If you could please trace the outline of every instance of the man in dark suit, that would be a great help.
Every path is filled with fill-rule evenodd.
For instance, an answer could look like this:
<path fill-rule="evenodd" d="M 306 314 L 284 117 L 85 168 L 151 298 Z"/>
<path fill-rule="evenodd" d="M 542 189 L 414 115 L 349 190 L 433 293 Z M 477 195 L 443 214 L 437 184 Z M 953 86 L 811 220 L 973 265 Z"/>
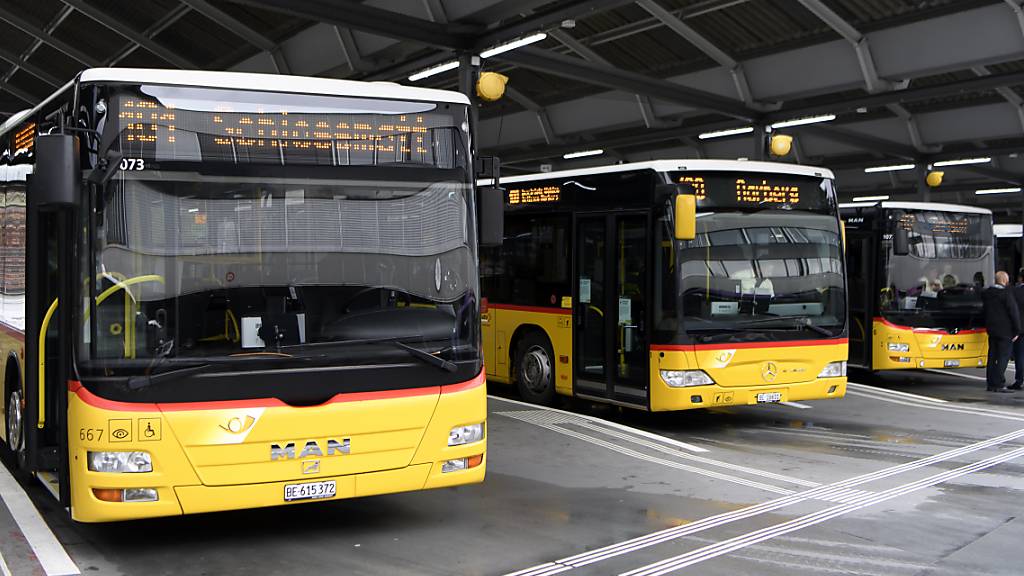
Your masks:
<path fill-rule="evenodd" d="M 987 390 L 991 392 L 1012 392 L 1005 385 L 1005 373 L 1014 342 L 1018 339 L 1022 330 L 1021 315 L 1012 291 L 1008 289 L 1009 277 L 1005 271 L 998 271 L 995 276 L 995 284 L 985 289 L 982 294 L 986 329 L 988 333 L 988 362 L 986 374 Z"/>
<path fill-rule="evenodd" d="M 1024 338 L 1019 338 L 1013 344 L 1013 357 L 1015 364 L 1015 381 L 1013 385 L 1008 388 L 1018 391 L 1024 389 Z M 1018 272 L 1017 282 L 1012 291 L 1023 325 L 1024 323 L 1024 268 L 1021 268 Z"/>

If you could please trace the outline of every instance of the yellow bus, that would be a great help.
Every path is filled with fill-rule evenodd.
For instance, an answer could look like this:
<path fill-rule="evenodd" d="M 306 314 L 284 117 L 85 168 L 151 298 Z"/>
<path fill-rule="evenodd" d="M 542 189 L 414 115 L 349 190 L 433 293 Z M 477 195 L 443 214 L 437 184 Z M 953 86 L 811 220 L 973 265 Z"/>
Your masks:
<path fill-rule="evenodd" d="M 15 467 L 38 477 L 76 521 L 97 522 L 328 500 L 481 482 L 485 472 L 486 397 L 479 339 L 476 179 L 468 125 L 468 99 L 462 94 L 385 84 L 257 74 L 131 69 L 89 69 L 34 108 L 13 117 L 2 126 L 2 295 L 0 329 L 5 406 L 4 441 Z"/>
<path fill-rule="evenodd" d="M 936 203 L 882 201 L 842 204 L 841 209 L 850 249 L 847 254 L 850 283 L 865 287 L 850 294 L 850 363 L 867 369 L 876 370 L 955 368 L 977 368 L 986 366 L 988 354 L 981 291 L 994 281 L 993 220 L 991 210 L 977 207 Z"/>
<path fill-rule="evenodd" d="M 626 164 L 504 178 L 506 213 L 503 246 L 481 252 L 482 326 L 488 379 L 515 384 L 525 400 L 548 404 L 561 395 L 654 411 L 676 410 L 841 397 L 845 394 L 847 347 L 846 298 L 842 240 L 831 171 L 782 163 L 710 160 L 673 160 Z"/>

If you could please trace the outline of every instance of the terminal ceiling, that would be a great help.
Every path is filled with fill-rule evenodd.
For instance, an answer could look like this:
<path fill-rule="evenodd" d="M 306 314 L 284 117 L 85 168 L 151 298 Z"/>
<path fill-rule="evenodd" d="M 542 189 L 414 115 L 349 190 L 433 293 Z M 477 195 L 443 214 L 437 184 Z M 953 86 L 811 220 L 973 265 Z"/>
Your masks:
<path fill-rule="evenodd" d="M 546 40 L 484 60 L 484 68 L 510 77 L 505 97 L 480 106 L 480 151 L 500 156 L 508 174 L 538 170 L 543 163 L 559 168 L 664 158 L 754 158 L 757 149 L 753 134 L 701 140 L 699 134 L 823 114 L 837 115 L 834 121 L 781 130 L 796 137 L 793 151 L 785 160 L 826 166 L 837 171 L 842 198 L 886 193 L 894 199 L 922 199 L 924 168 L 937 161 L 988 156 L 990 163 L 947 167 L 944 185 L 929 192 L 931 200 L 974 203 L 992 207 L 1000 219 L 1020 219 L 1021 194 L 974 196 L 978 188 L 1021 187 L 1024 175 L 1024 0 L 364 0 L 0 0 L 0 111 L 8 115 L 43 99 L 83 68 L 99 66 L 166 67 L 282 73 L 409 83 L 409 74 L 537 31 L 547 32 Z M 457 72 L 450 71 L 414 83 L 422 86 L 455 89 Z M 915 163 L 917 170 L 865 174 L 864 167 Z M 563 154 L 584 149 L 604 149 L 603 156 L 564 161 Z"/>

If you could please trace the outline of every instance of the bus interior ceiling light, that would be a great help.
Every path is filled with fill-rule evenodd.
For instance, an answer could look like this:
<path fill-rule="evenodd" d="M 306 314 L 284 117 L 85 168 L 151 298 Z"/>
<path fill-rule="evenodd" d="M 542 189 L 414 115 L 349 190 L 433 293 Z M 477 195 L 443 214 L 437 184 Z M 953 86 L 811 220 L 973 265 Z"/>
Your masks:
<path fill-rule="evenodd" d="M 744 127 L 702 133 L 697 137 L 702 140 L 745 134 L 753 132 L 754 128 L 751 126 L 746 126 Z"/>
<path fill-rule="evenodd" d="M 978 195 L 1001 194 L 1010 193 L 1017 193 L 1022 191 L 1022 188 L 1018 187 L 1010 187 L 1006 188 L 1000 188 L 982 189 L 976 190 L 975 194 Z"/>
<path fill-rule="evenodd" d="M 832 114 L 823 115 L 792 119 L 771 124 L 771 129 L 777 129 L 805 125 L 832 121 L 836 119 L 836 115 Z"/>
<path fill-rule="evenodd" d="M 563 159 L 571 159 L 594 156 L 602 155 L 604 153 L 603 149 L 594 149 L 590 150 L 585 150 L 567 153 L 563 155 Z"/>
<path fill-rule="evenodd" d="M 915 168 L 916 164 L 898 164 L 894 165 L 889 165 L 869 167 L 864 169 L 864 173 L 872 173 L 896 171 L 911 170 Z"/>
<path fill-rule="evenodd" d="M 414 73 L 408 77 L 408 81 L 417 81 L 423 79 L 451 70 L 458 68 L 460 62 L 454 60 Z"/>
<path fill-rule="evenodd" d="M 935 167 L 940 167 L 964 165 L 983 164 L 992 162 L 990 157 L 977 157 L 975 158 L 966 158 L 934 162 L 932 165 Z"/>
<path fill-rule="evenodd" d="M 497 55 L 522 47 L 539 42 L 547 38 L 547 33 L 540 32 L 515 40 L 511 42 L 490 48 L 481 52 L 480 57 L 484 59 Z"/>
<path fill-rule="evenodd" d="M 542 32 L 524 37 L 505 44 L 495 46 L 481 52 L 480 57 L 485 59 L 497 55 L 525 46 L 541 41 L 547 38 L 547 34 Z M 408 77 L 408 81 L 417 81 L 451 70 L 458 68 L 459 64 L 458 60 L 452 60 L 433 67 L 422 70 L 413 74 Z"/>
<path fill-rule="evenodd" d="M 852 201 L 856 202 L 867 201 L 884 201 L 889 199 L 889 195 L 877 195 L 875 196 L 866 196 L 854 197 Z"/>

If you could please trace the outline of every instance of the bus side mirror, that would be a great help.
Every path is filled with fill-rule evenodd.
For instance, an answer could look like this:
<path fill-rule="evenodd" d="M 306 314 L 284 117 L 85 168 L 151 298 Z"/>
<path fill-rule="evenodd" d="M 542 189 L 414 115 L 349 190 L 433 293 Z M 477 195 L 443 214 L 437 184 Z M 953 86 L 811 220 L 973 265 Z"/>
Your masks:
<path fill-rule="evenodd" d="M 494 186 L 485 186 L 478 188 L 478 197 L 480 209 L 479 235 L 479 242 L 482 247 L 496 247 L 502 245 L 504 234 L 504 189 Z"/>
<path fill-rule="evenodd" d="M 29 195 L 34 196 L 35 205 L 43 209 L 50 209 L 74 207 L 81 203 L 80 184 L 80 171 L 79 140 L 77 136 L 60 134 L 45 134 L 37 136 L 35 147 L 35 156 L 36 162 L 29 185 Z"/>
<path fill-rule="evenodd" d="M 909 255 L 909 236 L 907 231 L 903 229 L 897 229 L 893 235 L 893 254 L 898 256 Z"/>
<path fill-rule="evenodd" d="M 675 197 L 674 212 L 674 235 L 676 240 L 693 240 L 696 236 L 696 196 L 689 194 L 680 194 Z"/>

